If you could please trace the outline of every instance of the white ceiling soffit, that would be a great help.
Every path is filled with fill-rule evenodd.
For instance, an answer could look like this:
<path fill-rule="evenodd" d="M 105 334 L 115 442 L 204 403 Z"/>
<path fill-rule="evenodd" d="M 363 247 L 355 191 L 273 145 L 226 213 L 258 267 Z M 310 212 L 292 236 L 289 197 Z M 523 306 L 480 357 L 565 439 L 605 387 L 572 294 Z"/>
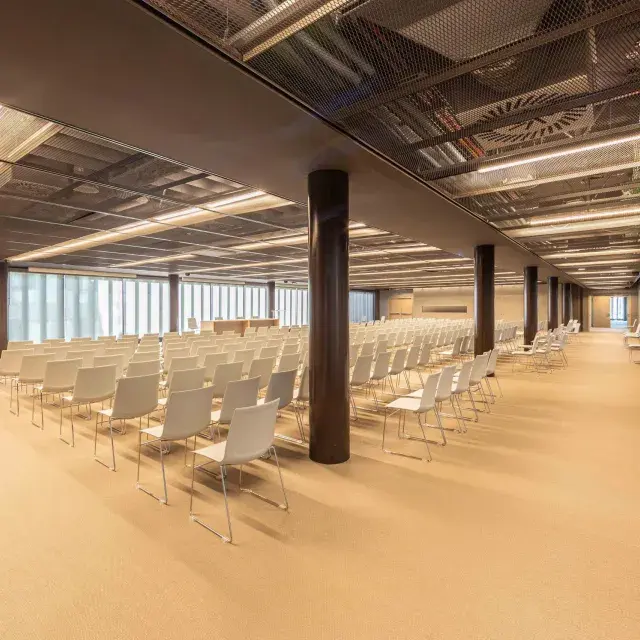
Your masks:
<path fill-rule="evenodd" d="M 63 4 L 42 0 L 31 0 L 29 22 L 20 3 L 7 3 L 0 22 L 0 57 L 13 63 L 0 66 L 0 102 L 87 130 L 246 184 L 293 201 L 306 202 L 306 174 L 317 168 L 338 168 L 350 172 L 350 208 L 352 217 L 374 227 L 432 244 L 452 253 L 470 257 L 476 244 L 496 244 L 496 261 L 501 267 L 518 270 L 527 265 L 541 265 L 541 275 L 565 275 L 477 218 L 367 150 L 254 78 L 127 0 L 66 0 Z M 102 52 L 97 55 L 78 55 L 79 51 Z"/>

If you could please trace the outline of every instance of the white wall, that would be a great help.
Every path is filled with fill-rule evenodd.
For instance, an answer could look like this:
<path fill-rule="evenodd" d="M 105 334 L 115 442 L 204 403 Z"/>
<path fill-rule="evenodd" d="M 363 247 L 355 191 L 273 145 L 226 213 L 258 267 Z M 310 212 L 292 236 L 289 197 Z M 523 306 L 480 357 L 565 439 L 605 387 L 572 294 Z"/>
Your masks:
<path fill-rule="evenodd" d="M 474 293 L 472 287 L 457 287 L 455 288 L 440 288 L 414 289 L 414 317 L 473 318 Z M 523 286 L 519 285 L 515 286 L 497 286 L 495 290 L 495 320 L 523 322 L 524 312 L 524 305 Z M 422 312 L 422 305 L 467 305 L 467 313 L 457 313 L 445 312 L 441 313 L 427 312 Z M 547 322 L 547 284 L 540 284 L 538 288 L 538 320 Z"/>

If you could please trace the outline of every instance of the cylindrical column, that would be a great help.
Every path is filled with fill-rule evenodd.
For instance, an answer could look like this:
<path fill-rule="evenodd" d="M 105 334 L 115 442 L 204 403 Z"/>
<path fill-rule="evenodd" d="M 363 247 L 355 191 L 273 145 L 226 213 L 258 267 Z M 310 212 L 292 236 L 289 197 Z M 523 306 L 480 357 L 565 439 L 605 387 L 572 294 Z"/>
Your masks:
<path fill-rule="evenodd" d="M 475 354 L 480 355 L 494 348 L 494 334 L 495 328 L 494 305 L 495 286 L 494 282 L 495 264 L 495 251 L 493 245 L 480 245 L 475 247 L 474 296 Z"/>
<path fill-rule="evenodd" d="M 380 291 L 381 290 L 377 289 L 374 292 L 374 320 L 380 320 L 381 318 L 380 307 Z"/>
<path fill-rule="evenodd" d="M 333 464 L 347 461 L 350 455 L 349 404 L 348 396 L 349 348 L 348 214 L 348 174 L 338 170 L 317 170 L 308 176 L 309 257 L 310 333 L 309 341 L 310 425 L 310 459 L 325 464 Z"/>
<path fill-rule="evenodd" d="M 524 344 L 532 344 L 538 329 L 538 283 L 537 285 L 538 270 L 538 266 L 527 266 L 524 270 Z"/>
<path fill-rule="evenodd" d="M 554 276 L 550 276 L 548 279 L 548 329 L 553 330 L 558 327 L 558 277 Z"/>
<path fill-rule="evenodd" d="M 8 265 L 6 261 L 0 262 L 0 351 L 4 351 L 7 347 L 8 343 Z"/>
<path fill-rule="evenodd" d="M 172 333 L 178 331 L 179 321 L 179 301 L 180 297 L 179 292 L 179 278 L 178 274 L 169 274 L 169 329 Z"/>
<path fill-rule="evenodd" d="M 581 287 L 576 284 L 571 284 L 572 300 L 572 315 L 574 319 L 578 322 L 582 323 L 581 316 L 581 306 L 580 297 Z"/>
<path fill-rule="evenodd" d="M 276 285 L 275 281 L 267 281 L 267 309 L 269 318 L 275 318 L 275 311 L 276 289 Z"/>
<path fill-rule="evenodd" d="M 563 283 L 563 311 L 562 315 L 563 323 L 566 326 L 570 320 L 572 315 L 572 306 L 571 283 Z"/>

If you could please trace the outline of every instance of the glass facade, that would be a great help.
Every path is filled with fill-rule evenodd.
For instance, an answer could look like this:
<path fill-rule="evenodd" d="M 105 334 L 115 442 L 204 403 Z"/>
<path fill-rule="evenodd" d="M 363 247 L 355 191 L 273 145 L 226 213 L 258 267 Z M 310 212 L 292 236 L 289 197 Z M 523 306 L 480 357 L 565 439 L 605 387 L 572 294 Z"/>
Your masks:
<path fill-rule="evenodd" d="M 157 280 L 106 278 L 11 271 L 9 275 L 9 339 L 39 341 L 50 338 L 97 337 L 104 335 L 163 333 L 169 330 L 169 285 L 167 281 Z M 188 318 L 196 318 L 198 325 L 203 320 L 267 317 L 267 286 L 250 286 L 183 282 L 180 293 L 180 330 L 188 329 Z M 309 297 L 307 288 L 277 287 L 276 292 L 276 314 L 282 326 L 305 325 L 309 323 Z M 350 291 L 350 322 L 372 321 L 375 316 L 375 297 L 372 291 Z"/>
<path fill-rule="evenodd" d="M 372 291 L 350 291 L 349 302 L 349 310 L 350 322 L 370 322 L 375 320 L 375 293 Z"/>

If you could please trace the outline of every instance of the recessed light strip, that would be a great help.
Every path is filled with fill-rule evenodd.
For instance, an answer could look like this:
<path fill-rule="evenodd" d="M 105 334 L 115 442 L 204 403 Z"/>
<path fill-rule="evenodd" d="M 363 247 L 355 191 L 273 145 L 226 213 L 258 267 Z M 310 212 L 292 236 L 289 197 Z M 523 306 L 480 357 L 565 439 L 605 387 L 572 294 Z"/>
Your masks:
<path fill-rule="evenodd" d="M 640 133 L 633 134 L 611 139 L 558 150 L 531 156 L 517 160 L 507 161 L 497 164 L 480 167 L 476 173 L 485 173 L 542 161 L 576 154 L 635 141 L 640 139 Z"/>
<path fill-rule="evenodd" d="M 194 254 L 177 254 L 179 255 L 164 256 L 153 258 L 145 259 L 137 261 L 122 263 L 114 265 L 114 268 L 126 268 L 149 264 L 170 262 L 195 258 L 198 257 Z"/>
<path fill-rule="evenodd" d="M 602 218 L 608 218 L 640 213 L 640 207 L 613 210 L 585 212 L 578 213 L 571 215 L 564 215 L 541 217 L 529 220 L 528 225 L 533 226 L 548 225 L 552 224 L 578 222 Z"/>

